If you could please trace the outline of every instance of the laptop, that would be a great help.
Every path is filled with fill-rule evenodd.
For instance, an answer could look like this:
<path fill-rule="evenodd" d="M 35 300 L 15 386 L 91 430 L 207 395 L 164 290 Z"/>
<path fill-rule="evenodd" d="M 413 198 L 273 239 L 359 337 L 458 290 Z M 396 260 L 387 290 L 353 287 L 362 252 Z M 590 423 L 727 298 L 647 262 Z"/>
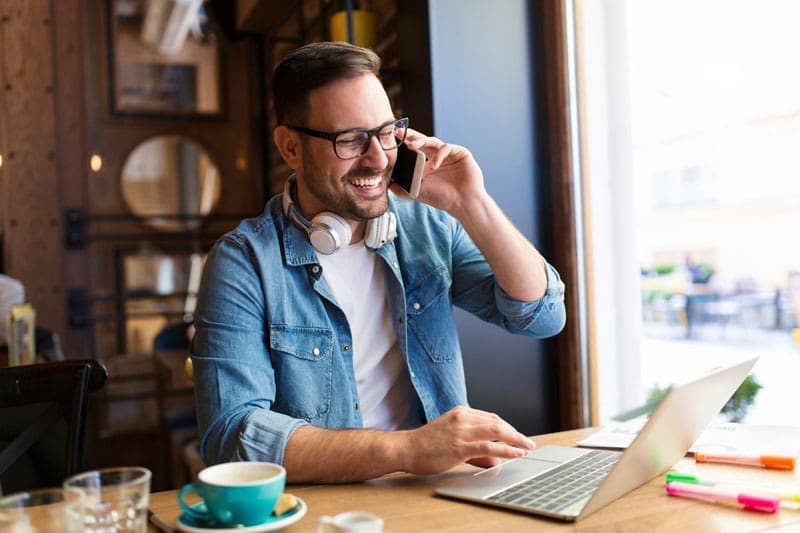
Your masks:
<path fill-rule="evenodd" d="M 435 489 L 437 495 L 569 521 L 575 521 L 592 513 L 666 471 L 681 459 L 745 379 L 758 357 L 727 366 L 716 368 L 695 380 L 671 387 L 638 434 L 625 451 L 585 449 L 562 446 L 545 446 L 534 450 L 526 456 L 465 477 Z"/>

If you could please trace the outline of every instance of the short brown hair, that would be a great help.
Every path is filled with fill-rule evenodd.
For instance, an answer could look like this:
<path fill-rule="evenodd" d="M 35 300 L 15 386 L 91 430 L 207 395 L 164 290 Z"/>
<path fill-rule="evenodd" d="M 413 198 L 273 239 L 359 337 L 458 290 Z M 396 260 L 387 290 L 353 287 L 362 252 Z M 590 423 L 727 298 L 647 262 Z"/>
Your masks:
<path fill-rule="evenodd" d="M 378 77 L 381 64 L 380 58 L 374 51 L 343 42 L 319 42 L 305 45 L 288 53 L 274 69 L 272 80 L 273 101 L 277 123 L 300 126 L 305 125 L 309 93 L 332 82 L 371 73 Z"/>

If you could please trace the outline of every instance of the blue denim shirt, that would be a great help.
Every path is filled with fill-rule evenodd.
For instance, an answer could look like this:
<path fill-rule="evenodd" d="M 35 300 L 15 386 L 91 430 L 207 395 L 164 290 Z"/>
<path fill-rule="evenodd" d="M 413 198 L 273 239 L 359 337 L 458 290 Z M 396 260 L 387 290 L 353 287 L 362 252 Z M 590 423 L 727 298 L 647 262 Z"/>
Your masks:
<path fill-rule="evenodd" d="M 209 254 L 204 271 L 195 318 L 196 331 L 192 348 L 196 400 L 203 457 L 207 465 L 230 460 L 258 460 L 282 463 L 285 446 L 294 430 L 307 423 L 326 428 L 358 428 L 363 427 L 352 362 L 352 338 L 346 319 L 322 277 L 322 269 L 304 231 L 292 224 L 282 211 L 280 194 L 268 202 L 264 215 L 244 221 L 216 243 Z M 553 266 L 547 265 L 548 289 L 540 301 L 522 302 L 509 297 L 497 284 L 487 262 L 455 217 L 424 204 L 390 196 L 390 208 L 397 216 L 397 238 L 375 251 L 382 258 L 388 303 L 398 341 L 406 357 L 422 420 L 433 420 L 453 407 L 467 404 L 461 353 L 452 311 L 453 304 L 513 333 L 542 338 L 557 334 L 565 325 L 564 286 Z"/>

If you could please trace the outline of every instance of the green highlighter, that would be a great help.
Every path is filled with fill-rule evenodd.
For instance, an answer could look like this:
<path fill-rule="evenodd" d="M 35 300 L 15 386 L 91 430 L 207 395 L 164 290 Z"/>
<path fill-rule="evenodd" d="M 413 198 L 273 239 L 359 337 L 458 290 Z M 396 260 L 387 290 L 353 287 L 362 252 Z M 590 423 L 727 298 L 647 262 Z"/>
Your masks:
<path fill-rule="evenodd" d="M 709 480 L 702 480 L 696 476 L 692 474 L 685 473 L 679 472 L 671 471 L 666 473 L 666 481 L 667 483 L 675 481 L 696 484 L 713 486 L 718 484 L 717 482 Z"/>
<path fill-rule="evenodd" d="M 800 487 L 776 487 L 745 482 L 716 480 L 705 478 L 701 478 L 693 474 L 685 473 L 675 471 L 671 471 L 666 473 L 666 484 L 674 481 L 701 485 L 710 486 L 725 485 L 741 487 L 746 487 L 750 490 L 760 494 L 778 498 L 783 502 L 792 502 L 791 505 L 782 505 L 782 507 L 797 509 L 796 504 L 800 503 Z"/>

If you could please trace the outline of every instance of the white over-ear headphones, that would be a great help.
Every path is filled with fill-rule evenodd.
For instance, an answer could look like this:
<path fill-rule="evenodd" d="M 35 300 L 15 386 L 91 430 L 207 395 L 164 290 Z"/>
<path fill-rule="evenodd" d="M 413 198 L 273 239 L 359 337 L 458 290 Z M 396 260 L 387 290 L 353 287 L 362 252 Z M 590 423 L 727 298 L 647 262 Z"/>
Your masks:
<path fill-rule="evenodd" d="M 305 230 L 314 249 L 320 253 L 328 255 L 333 253 L 350 243 L 352 236 L 351 228 L 345 219 L 337 214 L 330 212 L 322 212 L 318 214 L 309 222 L 294 204 L 293 194 L 296 187 L 294 174 L 286 182 L 283 193 L 282 203 L 284 213 L 300 228 Z M 367 221 L 364 239 L 366 246 L 373 249 L 379 248 L 396 237 L 396 219 L 394 213 L 388 211 L 380 216 Z"/>

